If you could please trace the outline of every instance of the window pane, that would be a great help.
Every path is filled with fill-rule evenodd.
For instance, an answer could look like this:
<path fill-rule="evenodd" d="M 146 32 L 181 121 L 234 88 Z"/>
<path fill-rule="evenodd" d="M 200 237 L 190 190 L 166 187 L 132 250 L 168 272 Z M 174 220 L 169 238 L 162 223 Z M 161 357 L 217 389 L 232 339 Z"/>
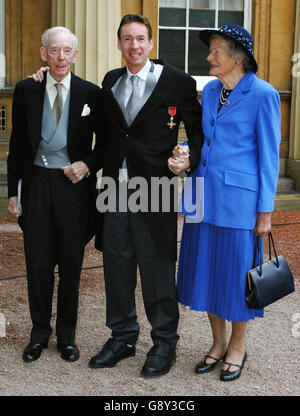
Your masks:
<path fill-rule="evenodd" d="M 244 17 L 244 1 L 242 0 L 219 0 L 219 26 L 221 26 L 227 24 L 238 24 L 243 27 Z"/>
<path fill-rule="evenodd" d="M 7 106 L 5 105 L 0 105 L 0 132 L 6 132 L 7 112 Z"/>
<path fill-rule="evenodd" d="M 185 31 L 177 30 L 163 30 L 162 28 L 159 32 L 159 58 L 167 60 L 170 64 L 184 71 L 185 69 Z"/>
<path fill-rule="evenodd" d="M 209 64 L 206 59 L 209 52 L 209 48 L 204 45 L 200 40 L 198 35 L 198 31 L 189 31 L 189 55 L 188 59 L 189 65 L 188 72 L 190 75 L 201 76 L 209 76 Z"/>
<path fill-rule="evenodd" d="M 243 11 L 244 7 L 244 0 L 219 0 L 219 10 L 228 10 Z"/>
<path fill-rule="evenodd" d="M 159 14 L 159 26 L 178 27 L 186 27 L 186 0 L 160 0 L 159 5 L 160 5 Z"/>
<path fill-rule="evenodd" d="M 210 27 L 215 28 L 215 16 L 216 0 L 190 0 L 189 21 L 189 27 L 200 27 L 205 28 Z"/>
<path fill-rule="evenodd" d="M 159 0 L 159 5 L 160 7 L 164 7 L 173 8 L 173 7 L 178 8 L 186 8 L 186 0 Z"/>

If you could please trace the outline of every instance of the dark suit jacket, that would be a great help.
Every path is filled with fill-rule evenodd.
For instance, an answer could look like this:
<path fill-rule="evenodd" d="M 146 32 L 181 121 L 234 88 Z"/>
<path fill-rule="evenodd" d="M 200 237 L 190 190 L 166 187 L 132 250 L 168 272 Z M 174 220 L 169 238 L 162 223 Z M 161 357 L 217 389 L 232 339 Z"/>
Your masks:
<path fill-rule="evenodd" d="M 149 181 L 154 177 L 166 177 L 170 178 L 174 176 L 168 167 L 167 160 L 172 155 L 172 151 L 177 144 L 179 124 L 183 120 L 186 130 L 190 149 L 191 171 L 193 171 L 199 162 L 203 137 L 201 126 L 201 108 L 197 98 L 196 83 L 189 75 L 171 66 L 167 62 L 153 61 L 165 65 L 162 74 L 152 94 L 130 127 L 127 124 L 120 108 L 112 93 L 111 89 L 119 77 L 125 73 L 126 68 L 115 69 L 107 73 L 103 81 L 103 104 L 105 115 L 105 150 L 106 157 L 104 163 L 103 176 L 109 176 L 117 180 L 120 168 L 125 157 L 126 158 L 129 177 L 142 177 Z M 177 236 L 177 216 L 175 212 L 165 213 L 161 212 L 155 213 L 144 213 L 152 234 L 157 244 L 159 253 L 165 258 L 176 258 L 177 248 L 176 244 Z M 169 110 L 171 106 L 176 108 L 176 115 L 174 119 L 176 127 L 171 130 L 167 124 L 170 120 Z M 101 233 L 96 237 L 96 247 L 101 250 Z"/>
<path fill-rule="evenodd" d="M 23 80 L 16 84 L 13 101 L 13 112 L 12 117 L 13 123 L 8 160 L 8 197 L 17 196 L 18 179 L 22 179 L 22 204 L 26 203 L 26 194 L 29 189 L 34 159 L 41 139 L 41 134 L 43 107 L 46 85 L 46 76 L 42 83 L 37 83 L 30 79 Z M 91 214 L 95 209 L 96 185 L 96 173 L 102 166 L 102 155 L 100 143 L 100 133 L 101 121 L 99 116 L 100 94 L 100 87 L 71 74 L 69 121 L 68 130 L 67 148 L 71 163 L 82 160 L 87 164 L 92 175 L 84 180 L 88 181 L 91 198 Z M 90 115 L 81 118 L 82 109 L 87 103 L 91 110 Z M 96 132 L 96 143 L 93 155 L 92 150 L 93 132 Z M 89 240 L 94 232 L 90 228 L 88 238 Z M 22 227 L 22 216 L 19 223 Z"/>

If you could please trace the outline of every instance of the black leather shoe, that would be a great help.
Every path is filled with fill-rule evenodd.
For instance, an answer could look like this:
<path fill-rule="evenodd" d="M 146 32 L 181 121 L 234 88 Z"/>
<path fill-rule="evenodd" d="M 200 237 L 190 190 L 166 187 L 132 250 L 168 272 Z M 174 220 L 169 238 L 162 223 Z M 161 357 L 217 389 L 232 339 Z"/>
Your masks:
<path fill-rule="evenodd" d="M 225 370 L 222 369 L 221 371 L 220 378 L 221 381 L 232 381 L 238 379 L 240 376 L 244 367 L 245 362 L 247 358 L 247 354 L 246 351 L 241 365 L 234 364 L 230 363 L 228 363 L 224 361 L 224 364 L 228 364 L 228 368 Z M 232 365 L 233 366 L 239 367 L 239 369 L 235 371 L 231 372 L 230 373 L 229 369 Z"/>
<path fill-rule="evenodd" d="M 195 372 L 196 374 L 200 374 L 207 373 L 213 370 L 219 361 L 223 359 L 225 357 L 218 359 L 209 355 L 205 355 L 205 357 L 204 361 L 199 363 L 195 368 Z M 216 361 L 212 363 L 207 363 L 206 360 L 206 358 L 210 358 L 214 360 Z"/>
<path fill-rule="evenodd" d="M 173 365 L 175 364 L 176 358 L 175 348 L 170 346 L 169 344 L 159 344 L 153 346 L 149 352 L 148 352 L 146 361 L 141 371 L 141 375 L 147 377 L 154 377 L 163 375 L 167 374 Z"/>
<path fill-rule="evenodd" d="M 57 347 L 58 349 L 61 353 L 61 358 L 69 362 L 74 362 L 78 360 L 80 355 L 78 348 L 73 344 L 58 344 Z"/>
<path fill-rule="evenodd" d="M 133 345 L 126 344 L 126 342 L 120 341 L 115 340 L 114 338 L 110 338 L 104 345 L 101 351 L 95 356 L 90 360 L 89 365 L 92 368 L 109 368 L 113 367 L 121 360 L 125 359 L 129 357 L 135 356 L 135 346 Z"/>
<path fill-rule="evenodd" d="M 40 358 L 42 351 L 45 348 L 47 348 L 47 344 L 41 343 L 29 343 L 25 349 L 24 350 L 22 356 L 24 362 L 31 362 L 36 360 Z"/>

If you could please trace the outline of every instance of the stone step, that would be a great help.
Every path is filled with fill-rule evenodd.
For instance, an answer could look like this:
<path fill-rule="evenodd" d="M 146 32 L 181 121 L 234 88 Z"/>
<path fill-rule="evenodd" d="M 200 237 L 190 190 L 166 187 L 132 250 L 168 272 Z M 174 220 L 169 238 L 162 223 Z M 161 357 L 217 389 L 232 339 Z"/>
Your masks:
<path fill-rule="evenodd" d="M 275 209 L 278 210 L 300 210 L 300 194 L 296 194 L 276 195 L 275 202 Z M 7 212 L 8 199 L 4 198 L 0 198 L 0 218 L 5 218 L 9 217 L 8 210 Z"/>
<path fill-rule="evenodd" d="M 293 179 L 285 177 L 279 177 L 277 187 L 277 194 L 278 192 L 282 192 L 293 191 L 294 189 L 294 183 Z"/>
<path fill-rule="evenodd" d="M 0 174 L 0 198 L 7 198 L 7 175 L 5 174 Z"/>
<path fill-rule="evenodd" d="M 293 191 L 286 192 L 282 191 L 284 192 L 279 192 L 276 194 L 275 201 L 275 209 L 280 210 L 290 210 L 288 209 L 296 210 L 300 209 L 300 193 Z"/>
<path fill-rule="evenodd" d="M 286 160 L 288 159 L 284 158 L 280 158 L 280 168 L 279 175 L 280 177 L 284 177 L 285 176 L 286 168 Z"/>
<path fill-rule="evenodd" d="M 9 149 L 9 145 L 7 141 L 0 141 L 0 160 L 7 160 L 8 153 Z"/>
<path fill-rule="evenodd" d="M 6 198 L 0 198 L 0 218 L 9 217 L 10 215 L 7 210 L 8 203 L 8 199 Z"/>
<path fill-rule="evenodd" d="M 0 160 L 0 175 L 6 175 L 7 173 L 7 164 L 6 160 Z"/>
<path fill-rule="evenodd" d="M 0 141 L 0 175 L 7 174 L 7 159 L 9 147 L 8 142 Z"/>

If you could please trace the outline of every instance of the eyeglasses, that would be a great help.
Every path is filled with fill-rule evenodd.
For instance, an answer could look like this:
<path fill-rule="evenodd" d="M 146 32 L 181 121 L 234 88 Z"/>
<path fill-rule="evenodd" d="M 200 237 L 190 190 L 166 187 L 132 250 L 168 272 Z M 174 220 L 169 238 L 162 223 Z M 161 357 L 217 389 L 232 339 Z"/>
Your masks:
<path fill-rule="evenodd" d="M 61 54 L 62 51 L 63 53 L 63 55 L 67 57 L 70 57 L 73 53 L 73 49 L 67 48 L 49 48 L 48 51 L 49 55 L 53 56 L 57 56 Z"/>

